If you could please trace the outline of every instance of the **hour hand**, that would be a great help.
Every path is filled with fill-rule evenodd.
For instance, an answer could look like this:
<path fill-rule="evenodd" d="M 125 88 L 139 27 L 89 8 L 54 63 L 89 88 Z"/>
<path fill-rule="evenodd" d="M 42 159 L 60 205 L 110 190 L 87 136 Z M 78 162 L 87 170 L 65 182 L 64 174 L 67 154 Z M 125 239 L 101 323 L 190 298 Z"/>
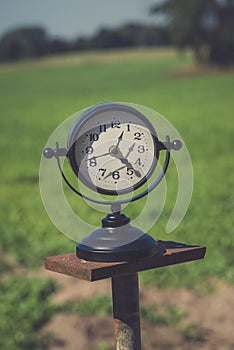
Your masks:
<path fill-rule="evenodd" d="M 117 149 L 119 145 L 123 138 L 124 131 L 122 131 L 122 132 L 118 138 L 118 141 L 115 147 Z"/>

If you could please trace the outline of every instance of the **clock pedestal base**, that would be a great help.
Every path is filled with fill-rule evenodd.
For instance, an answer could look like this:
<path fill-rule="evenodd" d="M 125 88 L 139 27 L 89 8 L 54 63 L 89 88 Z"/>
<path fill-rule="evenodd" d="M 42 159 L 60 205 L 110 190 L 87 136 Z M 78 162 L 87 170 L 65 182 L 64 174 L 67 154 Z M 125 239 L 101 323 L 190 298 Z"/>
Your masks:
<path fill-rule="evenodd" d="M 90 261 L 105 262 L 130 261 L 148 258 L 158 253 L 158 243 L 152 237 L 135 227 L 130 225 L 130 219 L 120 212 L 114 212 L 116 213 L 108 214 L 102 221 L 102 227 L 95 230 L 78 244 L 76 248 L 76 254 L 79 258 Z"/>
<path fill-rule="evenodd" d="M 147 258 L 154 255 L 158 252 L 158 243 L 150 235 L 144 234 L 133 242 L 123 245 L 118 246 L 116 241 L 111 243 L 111 247 L 106 247 L 102 245 L 91 246 L 86 243 L 88 241 L 93 242 L 93 236 L 95 236 L 96 241 L 100 240 L 100 244 L 108 236 L 113 236 L 117 239 L 124 234 L 128 235 L 128 231 L 134 231 L 135 228 L 129 225 L 129 228 L 118 234 L 115 233 L 116 230 L 109 230 L 100 228 L 96 230 L 81 243 L 77 245 L 76 250 L 76 255 L 81 259 L 90 261 L 105 262 L 130 261 Z"/>

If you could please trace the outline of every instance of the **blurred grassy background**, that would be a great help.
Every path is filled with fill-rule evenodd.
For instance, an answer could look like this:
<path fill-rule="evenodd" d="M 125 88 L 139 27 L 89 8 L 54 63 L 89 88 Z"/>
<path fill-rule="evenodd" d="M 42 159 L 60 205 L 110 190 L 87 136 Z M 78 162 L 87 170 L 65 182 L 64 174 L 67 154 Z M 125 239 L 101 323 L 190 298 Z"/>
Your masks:
<path fill-rule="evenodd" d="M 0 120 L 1 172 L 0 225 L 0 273 L 4 276 L 13 269 L 11 262 L 23 268 L 31 269 L 42 266 L 44 257 L 74 250 L 75 245 L 56 230 L 44 211 L 39 192 L 38 179 L 39 164 L 44 145 L 52 131 L 67 117 L 77 111 L 94 104 L 109 101 L 132 102 L 150 107 L 166 117 L 177 129 L 185 141 L 191 155 L 195 179 L 193 197 L 188 213 L 178 228 L 170 236 L 164 233 L 166 223 L 172 209 L 174 197 L 173 178 L 175 171 L 172 164 L 167 176 L 168 196 L 164 212 L 160 219 L 150 232 L 160 239 L 179 241 L 193 244 L 206 245 L 208 249 L 206 259 L 202 261 L 143 273 L 141 277 L 142 282 L 164 286 L 194 286 L 201 283 L 205 286 L 211 278 L 222 279 L 230 283 L 234 283 L 233 226 L 233 183 L 234 165 L 232 155 L 233 142 L 234 78 L 234 71 L 230 69 L 225 71 L 195 66 L 192 55 L 188 52 L 179 55 L 173 49 L 140 49 L 100 52 L 47 58 L 31 62 L 0 66 L 0 100 L 1 116 Z M 100 215 L 91 214 L 93 222 L 99 225 Z M 90 210 L 84 206 L 84 215 L 90 215 Z M 4 289 L 5 281 L 3 277 L 0 283 Z M 130 207 L 128 213 L 134 213 L 134 207 Z M 18 336 L 20 349 L 22 337 Z M 5 314 L 11 314 L 6 310 Z"/>

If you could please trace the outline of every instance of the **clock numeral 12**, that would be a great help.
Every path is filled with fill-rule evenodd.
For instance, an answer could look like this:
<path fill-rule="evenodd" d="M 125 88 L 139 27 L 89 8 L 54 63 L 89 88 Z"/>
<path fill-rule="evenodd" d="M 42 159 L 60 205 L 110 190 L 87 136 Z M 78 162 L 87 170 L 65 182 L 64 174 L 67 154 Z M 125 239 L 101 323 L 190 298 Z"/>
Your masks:
<path fill-rule="evenodd" d="M 111 127 L 113 128 L 117 127 L 115 128 L 120 128 L 120 122 L 116 120 L 117 121 L 112 121 L 111 123 Z"/>

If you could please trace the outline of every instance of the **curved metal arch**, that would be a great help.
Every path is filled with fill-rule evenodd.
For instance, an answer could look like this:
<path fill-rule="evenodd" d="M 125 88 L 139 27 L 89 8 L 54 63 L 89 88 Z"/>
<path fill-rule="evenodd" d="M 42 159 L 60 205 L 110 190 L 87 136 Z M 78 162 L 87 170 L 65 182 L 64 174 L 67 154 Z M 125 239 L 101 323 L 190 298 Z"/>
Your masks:
<path fill-rule="evenodd" d="M 170 152 L 167 148 L 164 164 L 162 170 L 159 175 L 157 179 L 155 181 L 151 186 L 141 193 L 130 198 L 121 200 L 111 201 L 107 201 L 97 200 L 83 194 L 72 185 L 71 184 L 65 175 L 62 169 L 59 157 L 59 152 L 55 152 L 54 155 L 57 161 L 57 164 L 62 177 L 71 190 L 81 197 L 96 204 L 109 205 L 113 206 L 114 205 L 120 205 L 132 202 L 142 198 L 152 191 L 153 189 L 157 187 L 162 180 L 168 168 L 169 163 L 170 159 Z"/>

